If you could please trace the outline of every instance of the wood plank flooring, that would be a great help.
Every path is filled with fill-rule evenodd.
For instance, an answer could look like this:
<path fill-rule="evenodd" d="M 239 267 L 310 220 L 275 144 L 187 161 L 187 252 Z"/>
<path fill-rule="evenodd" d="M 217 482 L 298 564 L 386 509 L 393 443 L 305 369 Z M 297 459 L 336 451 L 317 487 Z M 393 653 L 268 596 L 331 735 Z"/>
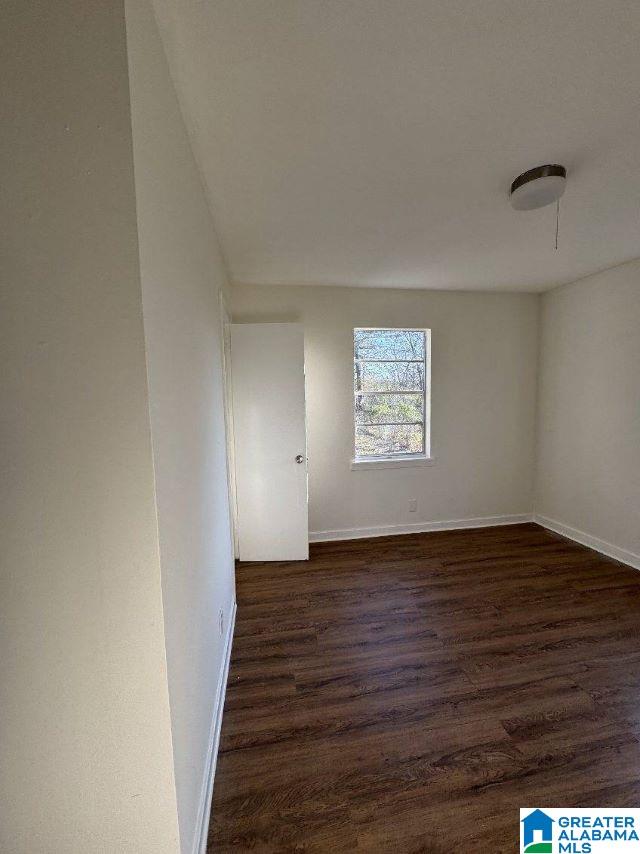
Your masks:
<path fill-rule="evenodd" d="M 434 533 L 312 545 L 310 562 L 238 564 L 238 610 L 207 851 L 328 852 L 516 852 L 520 806 L 640 807 L 640 573 L 529 524 L 509 527 Z"/>

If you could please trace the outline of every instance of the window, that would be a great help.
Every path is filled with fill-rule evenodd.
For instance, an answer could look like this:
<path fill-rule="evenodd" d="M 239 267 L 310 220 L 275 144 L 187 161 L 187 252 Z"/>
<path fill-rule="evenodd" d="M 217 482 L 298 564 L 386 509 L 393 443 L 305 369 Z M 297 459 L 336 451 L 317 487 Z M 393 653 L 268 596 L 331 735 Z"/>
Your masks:
<path fill-rule="evenodd" d="M 355 425 L 355 461 L 395 460 L 405 458 L 429 456 L 429 389 L 430 375 L 429 364 L 430 330 L 410 329 L 369 329 L 359 328 L 354 330 L 354 403 Z"/>

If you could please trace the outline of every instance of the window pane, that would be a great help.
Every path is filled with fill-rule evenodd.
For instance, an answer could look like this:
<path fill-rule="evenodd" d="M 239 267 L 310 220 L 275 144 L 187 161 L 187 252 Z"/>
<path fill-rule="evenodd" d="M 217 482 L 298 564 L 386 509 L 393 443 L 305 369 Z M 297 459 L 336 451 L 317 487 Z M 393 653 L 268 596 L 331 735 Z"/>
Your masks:
<path fill-rule="evenodd" d="M 425 336 L 423 331 L 416 331 L 396 329 L 377 329 L 373 330 L 354 330 L 354 352 L 357 359 L 383 359 L 391 360 L 424 359 L 425 353 Z"/>
<path fill-rule="evenodd" d="M 372 426 L 356 426 L 356 456 L 368 456 L 411 453 L 419 454 L 423 452 L 423 429 L 421 425 L 399 425 L 394 427 L 374 425 Z"/>
<path fill-rule="evenodd" d="M 424 391 L 424 363 L 404 362 L 354 362 L 354 391 L 411 390 Z"/>
<path fill-rule="evenodd" d="M 355 404 L 356 424 L 363 424 L 393 422 L 414 423 L 423 421 L 423 394 L 384 394 L 380 395 L 372 394 L 366 395 L 356 395 Z"/>

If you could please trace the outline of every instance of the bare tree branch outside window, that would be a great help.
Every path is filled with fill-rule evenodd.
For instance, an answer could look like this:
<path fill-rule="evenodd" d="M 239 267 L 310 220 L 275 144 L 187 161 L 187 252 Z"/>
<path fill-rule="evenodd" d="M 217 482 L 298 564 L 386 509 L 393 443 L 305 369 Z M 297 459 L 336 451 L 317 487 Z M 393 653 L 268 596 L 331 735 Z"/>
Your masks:
<path fill-rule="evenodd" d="M 385 457 L 427 453 L 428 373 L 427 369 L 428 349 L 428 331 L 409 329 L 354 329 L 354 382 L 355 448 L 356 458 Z"/>

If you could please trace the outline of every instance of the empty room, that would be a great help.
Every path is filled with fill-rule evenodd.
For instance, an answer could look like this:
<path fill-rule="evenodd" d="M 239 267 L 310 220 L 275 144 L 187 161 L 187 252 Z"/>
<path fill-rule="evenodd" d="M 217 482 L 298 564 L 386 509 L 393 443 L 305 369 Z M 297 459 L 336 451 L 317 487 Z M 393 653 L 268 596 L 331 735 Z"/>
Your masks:
<path fill-rule="evenodd" d="M 640 6 L 631 0 L 8 0 L 0 10 L 2 41 L 1 321 L 0 850 L 3 854 L 204 854 L 210 852 L 625 854 L 640 844 Z"/>

